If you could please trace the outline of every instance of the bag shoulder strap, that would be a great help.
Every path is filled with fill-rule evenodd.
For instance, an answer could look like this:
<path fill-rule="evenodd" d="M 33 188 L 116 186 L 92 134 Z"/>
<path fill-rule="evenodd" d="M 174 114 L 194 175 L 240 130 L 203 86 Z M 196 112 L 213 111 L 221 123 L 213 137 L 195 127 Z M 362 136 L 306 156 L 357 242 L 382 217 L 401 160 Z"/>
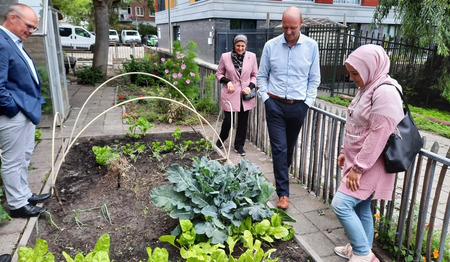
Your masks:
<path fill-rule="evenodd" d="M 405 106 L 404 110 L 405 116 L 407 112 L 410 112 L 408 105 L 402 93 L 397 87 L 397 86 L 394 85 L 389 83 L 384 83 L 379 86 L 379 87 L 383 85 L 390 85 L 395 87 L 401 98 L 403 102 L 404 107 Z"/>

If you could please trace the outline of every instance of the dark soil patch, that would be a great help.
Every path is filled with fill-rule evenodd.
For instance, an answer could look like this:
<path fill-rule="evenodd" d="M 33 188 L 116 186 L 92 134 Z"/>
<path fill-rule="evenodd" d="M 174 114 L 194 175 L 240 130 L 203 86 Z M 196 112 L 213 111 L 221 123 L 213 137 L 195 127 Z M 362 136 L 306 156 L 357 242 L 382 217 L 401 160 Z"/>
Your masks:
<path fill-rule="evenodd" d="M 111 239 L 110 255 L 111 261 L 147 261 L 148 257 L 146 247 L 154 248 L 158 247 L 165 248 L 169 251 L 171 261 L 182 261 L 178 250 L 169 244 L 161 242 L 157 239 L 163 235 L 168 235 L 177 226 L 178 221 L 171 218 L 167 212 L 156 206 L 150 201 L 150 193 L 152 189 L 168 183 L 166 179 L 166 168 L 174 162 L 188 168 L 192 163 L 192 155 L 200 156 L 208 154 L 212 160 L 221 157 L 213 152 L 208 153 L 189 150 L 183 159 L 179 153 L 165 153 L 160 161 L 152 157 L 151 146 L 152 142 L 158 141 L 162 143 L 166 140 L 173 140 L 170 134 L 148 134 L 143 138 L 136 140 L 122 136 L 108 137 L 83 138 L 72 148 L 60 170 L 56 184 L 56 193 L 45 205 L 51 213 L 53 222 L 59 226 L 61 230 L 52 225 L 48 214 L 42 215 L 27 245 L 33 248 L 37 237 L 49 242 L 49 251 L 55 255 L 57 261 L 66 261 L 62 256 L 62 251 L 67 252 L 72 258 L 79 252 L 86 254 L 92 251 L 98 238 L 107 232 Z M 148 147 L 135 161 L 129 158 L 125 158 L 112 169 L 97 165 L 93 151 L 92 146 L 134 145 L 135 141 Z M 280 261 L 313 261 L 305 251 L 294 240 L 286 242 L 278 241 L 272 246 L 264 246 L 265 251 L 272 247 L 278 250 L 271 257 L 278 257 Z M 184 132 L 180 140 L 188 140 L 197 141 L 201 138 L 200 134 Z M 109 223 L 102 206 L 106 207 L 112 224 Z"/>

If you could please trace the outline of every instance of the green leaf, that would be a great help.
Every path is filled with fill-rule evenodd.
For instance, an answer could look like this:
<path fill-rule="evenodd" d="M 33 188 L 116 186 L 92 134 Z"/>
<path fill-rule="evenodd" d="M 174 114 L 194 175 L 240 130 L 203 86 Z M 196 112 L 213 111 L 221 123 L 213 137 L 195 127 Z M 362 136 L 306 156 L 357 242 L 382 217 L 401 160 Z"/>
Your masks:
<path fill-rule="evenodd" d="M 281 239 L 286 236 L 289 235 L 289 230 L 282 226 L 277 226 L 279 227 L 271 227 L 270 230 L 270 235 L 274 236 L 277 239 Z"/>
<path fill-rule="evenodd" d="M 270 221 L 266 219 L 264 219 L 264 220 L 258 223 L 255 223 L 254 228 L 255 232 L 260 235 L 264 235 L 269 229 L 271 226 Z"/>
<path fill-rule="evenodd" d="M 173 204 L 172 206 L 171 200 L 174 195 L 177 195 L 177 192 L 174 191 L 172 187 L 166 186 L 165 185 L 159 188 L 154 188 L 151 193 L 151 200 L 156 206 L 161 207 L 165 210 L 170 212 L 173 208 Z"/>
<path fill-rule="evenodd" d="M 149 261 L 152 262 L 164 262 L 169 261 L 169 255 L 168 251 L 164 248 L 162 248 L 156 247 L 154 251 L 152 256 L 149 255 Z M 150 252 L 151 254 L 151 251 Z"/>
<path fill-rule="evenodd" d="M 162 236 L 158 238 L 160 241 L 169 243 L 173 246 L 178 247 L 175 243 L 176 236 L 172 235 L 166 235 Z"/>
<path fill-rule="evenodd" d="M 210 205 L 205 207 L 201 210 L 201 213 L 206 217 L 211 217 L 216 218 L 218 214 L 217 212 L 217 208 L 214 206 Z"/>
<path fill-rule="evenodd" d="M 181 220 L 185 219 L 189 219 L 189 220 L 194 218 L 194 216 L 193 212 L 184 210 L 175 209 L 170 213 L 170 217 L 174 218 L 175 219 L 179 219 Z"/>
<path fill-rule="evenodd" d="M 98 240 L 94 248 L 94 252 L 97 252 L 104 251 L 108 254 L 109 253 L 110 245 L 110 238 L 109 234 L 103 234 Z"/>
<path fill-rule="evenodd" d="M 275 215 L 272 215 L 271 220 L 271 224 L 273 227 L 277 227 L 282 225 L 281 217 L 277 214 L 273 214 Z"/>
<path fill-rule="evenodd" d="M 228 236 L 228 232 L 227 230 L 223 230 L 219 229 L 216 228 L 212 233 L 211 231 L 209 235 L 207 234 L 208 237 L 211 238 L 211 244 L 214 244 L 223 243 L 227 240 Z"/>
<path fill-rule="evenodd" d="M 236 218 L 240 219 L 244 219 L 248 216 L 251 216 L 253 220 L 259 221 L 263 220 L 263 219 L 271 216 L 273 212 L 266 206 L 260 203 L 257 203 L 251 206 L 238 208 L 236 212 L 235 213 Z"/>
<path fill-rule="evenodd" d="M 190 231 L 193 227 L 193 225 L 191 221 L 189 220 L 180 220 L 180 225 L 183 232 L 188 231 Z"/>
<path fill-rule="evenodd" d="M 66 260 L 66 262 L 74 262 L 74 260 L 64 251 L 62 251 L 62 253 Z"/>

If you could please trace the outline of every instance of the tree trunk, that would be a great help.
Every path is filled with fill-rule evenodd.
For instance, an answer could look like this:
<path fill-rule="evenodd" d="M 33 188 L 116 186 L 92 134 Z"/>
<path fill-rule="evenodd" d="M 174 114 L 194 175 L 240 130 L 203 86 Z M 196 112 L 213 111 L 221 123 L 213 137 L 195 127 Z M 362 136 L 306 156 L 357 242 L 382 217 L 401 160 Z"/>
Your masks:
<path fill-rule="evenodd" d="M 107 75 L 108 58 L 109 44 L 109 14 L 108 12 L 111 8 L 112 4 L 114 0 L 93 0 L 94 8 L 94 22 L 96 30 L 96 40 L 94 48 L 93 66 L 99 67 L 103 75 L 103 78 L 106 79 Z"/>

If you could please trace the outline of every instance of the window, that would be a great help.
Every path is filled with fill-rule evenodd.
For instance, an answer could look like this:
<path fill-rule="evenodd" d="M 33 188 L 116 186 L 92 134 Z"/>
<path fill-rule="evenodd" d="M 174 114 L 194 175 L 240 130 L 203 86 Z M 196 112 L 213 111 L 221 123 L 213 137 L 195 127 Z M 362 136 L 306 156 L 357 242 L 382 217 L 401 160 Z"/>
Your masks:
<path fill-rule="evenodd" d="M 136 16 L 141 17 L 145 16 L 144 15 L 144 8 L 139 6 L 136 6 L 135 9 Z"/>
<path fill-rule="evenodd" d="M 334 0 L 333 3 L 336 4 L 355 4 L 359 5 L 361 4 L 361 0 Z"/>
<path fill-rule="evenodd" d="M 85 37 L 90 38 L 90 34 L 85 30 L 81 28 L 75 28 L 75 34 L 81 36 Z"/>
<path fill-rule="evenodd" d="M 67 28 L 61 27 L 60 26 L 59 31 L 60 36 L 67 37 L 71 35 L 72 31 L 72 29 L 71 28 Z"/>
<path fill-rule="evenodd" d="M 240 30 L 245 29 L 256 29 L 256 21 L 254 20 L 235 19 L 234 19 L 230 19 L 230 30 L 236 29 Z"/>

